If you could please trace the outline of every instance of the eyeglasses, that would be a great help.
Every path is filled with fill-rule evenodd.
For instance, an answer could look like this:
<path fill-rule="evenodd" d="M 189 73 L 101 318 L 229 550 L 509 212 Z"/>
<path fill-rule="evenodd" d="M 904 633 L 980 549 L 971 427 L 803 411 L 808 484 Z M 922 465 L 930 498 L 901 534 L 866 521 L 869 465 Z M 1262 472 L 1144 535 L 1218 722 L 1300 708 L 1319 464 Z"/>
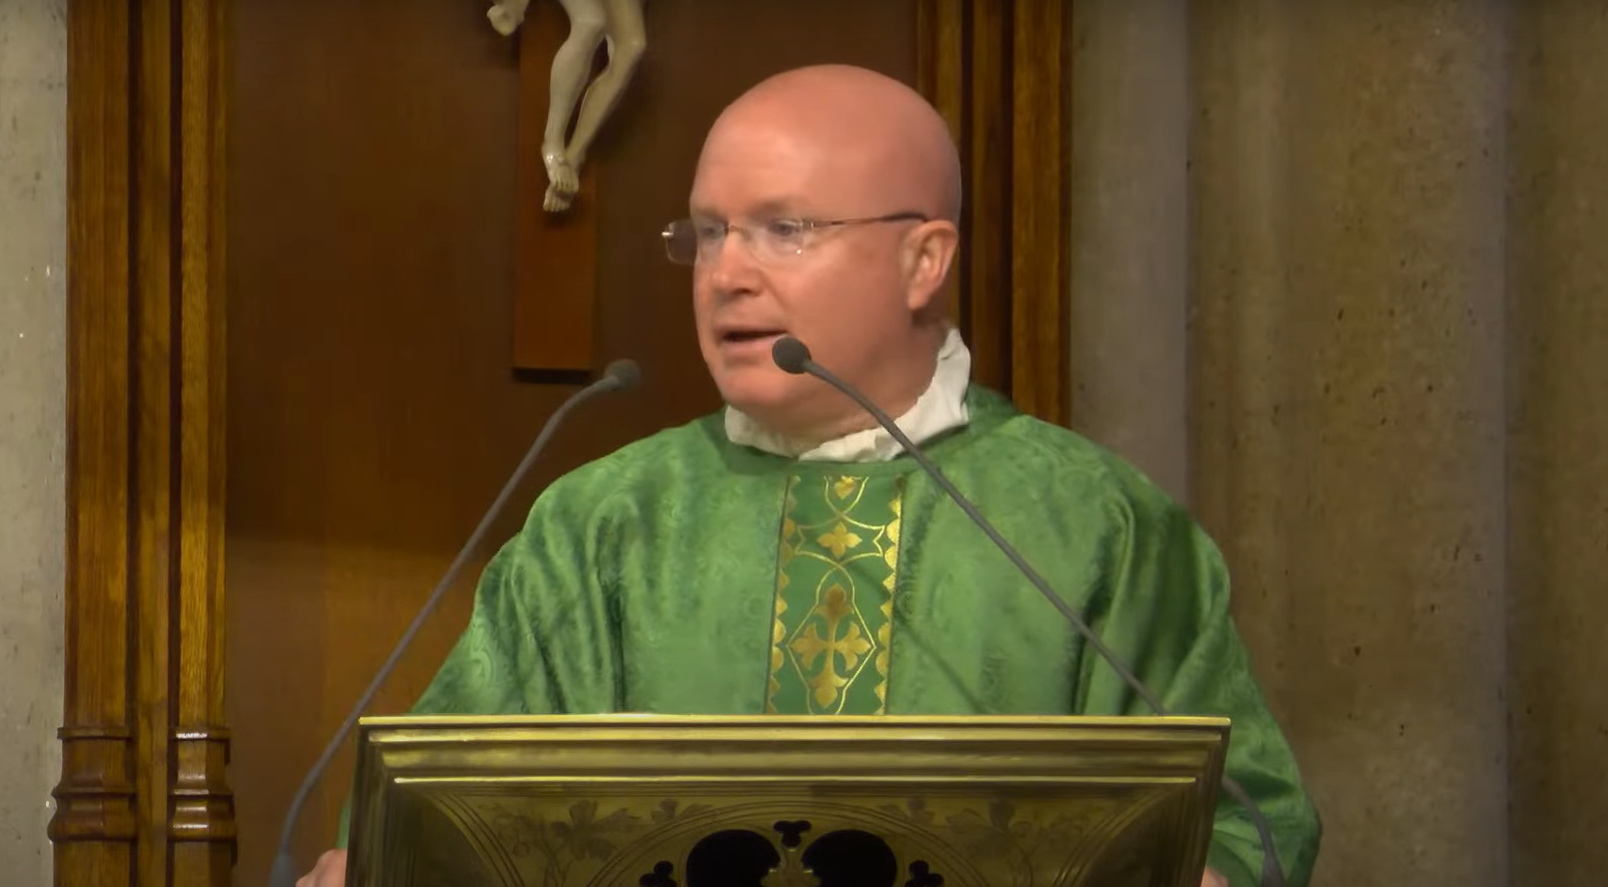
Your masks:
<path fill-rule="evenodd" d="M 683 219 L 672 222 L 662 232 L 668 259 L 675 264 L 692 265 L 700 258 L 708 262 L 718 255 L 728 232 L 737 231 L 756 259 L 767 262 L 783 262 L 801 255 L 818 229 L 852 225 L 904 221 L 929 222 L 929 217 L 920 213 L 907 211 L 881 216 L 830 220 L 792 219 L 771 219 L 752 225 L 736 225 L 728 223 Z"/>

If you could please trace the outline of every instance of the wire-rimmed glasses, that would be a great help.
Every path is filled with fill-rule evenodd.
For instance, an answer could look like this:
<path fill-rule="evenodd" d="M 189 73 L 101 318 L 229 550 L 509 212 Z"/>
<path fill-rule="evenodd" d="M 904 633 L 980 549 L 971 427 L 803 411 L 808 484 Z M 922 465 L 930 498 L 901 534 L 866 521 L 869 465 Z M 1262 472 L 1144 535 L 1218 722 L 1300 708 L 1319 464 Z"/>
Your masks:
<path fill-rule="evenodd" d="M 806 249 L 814 233 L 820 229 L 853 225 L 902 221 L 929 222 L 929 217 L 922 213 L 905 211 L 880 216 L 825 220 L 794 218 L 781 218 L 740 225 L 724 222 L 682 219 L 671 222 L 662 232 L 667 256 L 672 263 L 692 266 L 700 258 L 708 260 L 718 255 L 729 232 L 736 231 L 756 258 L 768 262 L 781 262 L 797 257 Z"/>

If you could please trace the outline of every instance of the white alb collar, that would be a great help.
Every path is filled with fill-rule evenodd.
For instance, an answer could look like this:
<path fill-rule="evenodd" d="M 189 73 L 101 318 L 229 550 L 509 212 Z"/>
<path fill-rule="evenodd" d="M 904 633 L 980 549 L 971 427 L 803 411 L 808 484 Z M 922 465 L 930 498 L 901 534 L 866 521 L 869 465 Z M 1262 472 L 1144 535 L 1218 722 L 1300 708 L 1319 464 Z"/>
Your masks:
<path fill-rule="evenodd" d="M 933 380 L 909 411 L 894 419 L 900 430 L 918 445 L 944 432 L 967 424 L 969 417 L 966 401 L 971 365 L 970 354 L 957 329 L 951 327 L 939 353 Z M 814 446 L 789 439 L 763 428 L 757 421 L 729 405 L 725 412 L 725 431 L 732 442 L 804 461 L 868 462 L 890 460 L 904 453 L 901 445 L 880 426 L 856 432 Z"/>

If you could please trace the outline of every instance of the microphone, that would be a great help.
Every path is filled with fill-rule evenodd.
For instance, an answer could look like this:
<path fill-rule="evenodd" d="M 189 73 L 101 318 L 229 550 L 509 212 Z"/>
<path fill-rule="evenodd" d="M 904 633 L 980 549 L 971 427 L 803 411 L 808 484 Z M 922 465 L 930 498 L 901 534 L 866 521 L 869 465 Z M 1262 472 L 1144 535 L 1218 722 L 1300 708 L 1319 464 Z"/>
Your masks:
<path fill-rule="evenodd" d="M 290 850 L 294 828 L 308 796 L 359 719 L 422 626 L 452 585 L 517 486 L 558 427 L 573 408 L 596 395 L 613 391 L 628 391 L 638 387 L 642 371 L 635 361 L 623 359 L 611 362 L 598 380 L 572 395 L 552 414 L 519 464 L 391 653 L 300 785 L 287 812 L 269 881 L 270 887 L 293 887 L 298 877 Z"/>
<path fill-rule="evenodd" d="M 1102 641 L 1080 616 L 1019 553 L 1015 550 L 898 426 L 896 422 L 861 392 L 812 360 L 809 349 L 795 337 L 783 336 L 773 346 L 773 361 L 783 371 L 796 375 L 811 375 L 827 383 L 853 400 L 875 418 L 1007 557 L 1042 595 L 1058 610 L 1134 691 L 1162 718 L 1169 715 L 1162 703 Z M 1262 887 L 1284 887 L 1285 880 L 1278 863 L 1270 829 L 1262 813 L 1235 780 L 1225 774 L 1221 782 L 1226 792 L 1246 809 L 1255 824 L 1263 851 Z"/>

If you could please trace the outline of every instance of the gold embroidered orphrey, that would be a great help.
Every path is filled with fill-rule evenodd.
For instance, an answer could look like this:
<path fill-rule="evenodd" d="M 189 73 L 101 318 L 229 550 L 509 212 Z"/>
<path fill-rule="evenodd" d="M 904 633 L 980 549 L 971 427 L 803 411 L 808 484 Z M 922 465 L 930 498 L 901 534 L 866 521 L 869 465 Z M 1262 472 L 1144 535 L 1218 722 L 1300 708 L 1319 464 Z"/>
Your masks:
<path fill-rule="evenodd" d="M 886 713 L 890 669 L 894 596 L 898 575 L 900 516 L 903 508 L 904 476 L 793 476 L 788 479 L 780 535 L 766 709 L 769 714 L 826 715 L 872 715 Z"/>

